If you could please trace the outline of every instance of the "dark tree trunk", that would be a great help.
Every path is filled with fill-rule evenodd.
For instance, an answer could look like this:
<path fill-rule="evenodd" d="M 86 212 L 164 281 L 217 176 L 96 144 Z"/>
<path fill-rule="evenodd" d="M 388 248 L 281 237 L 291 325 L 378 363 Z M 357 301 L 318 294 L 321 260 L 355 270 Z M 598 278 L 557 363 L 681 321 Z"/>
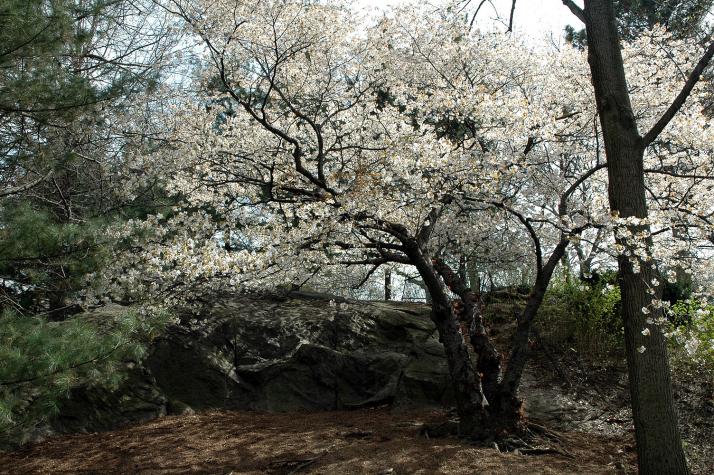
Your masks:
<path fill-rule="evenodd" d="M 506 405 L 506 411 L 510 407 L 519 407 L 521 403 L 517 393 L 529 355 L 529 338 L 532 330 L 533 322 L 542 303 L 549 284 L 555 269 L 565 253 L 569 241 L 564 236 L 556 246 L 545 265 L 538 269 L 535 283 L 530 293 L 525 307 L 518 320 L 517 328 L 512 341 L 508 364 L 499 389 L 499 403 Z"/>
<path fill-rule="evenodd" d="M 476 378 L 480 383 L 482 406 L 487 406 L 481 417 L 482 423 L 488 424 L 488 430 L 481 429 L 480 434 L 496 435 L 503 432 L 510 433 L 519 432 L 525 427 L 522 409 L 522 402 L 518 395 L 518 389 L 529 353 L 528 342 L 533 323 L 555 269 L 562 258 L 569 242 L 567 238 L 563 236 L 544 265 L 539 264 L 537 279 L 518 324 L 511 346 L 511 353 L 506 372 L 502 376 L 502 357 L 488 334 L 482 314 L 479 294 L 468 287 L 460 274 L 452 270 L 449 265 L 439 259 L 423 265 L 424 271 L 417 265 L 433 296 L 439 296 L 438 300 L 434 299 L 433 310 L 438 312 L 436 302 L 444 302 L 444 307 L 451 313 L 450 317 L 444 312 L 445 318 L 458 319 L 467 325 L 469 332 L 469 339 L 477 358 L 477 373 Z M 460 298 L 458 315 L 454 313 L 439 276 L 447 287 Z"/>
<path fill-rule="evenodd" d="M 391 269 L 387 268 L 384 273 L 384 300 L 388 301 L 392 299 L 392 274 Z"/>
<path fill-rule="evenodd" d="M 477 357 L 477 369 L 480 376 L 484 394 L 491 408 L 500 382 L 502 357 L 489 337 L 484 323 L 479 295 L 467 286 L 461 274 L 456 274 L 447 264 L 440 260 L 434 260 L 434 267 L 450 290 L 459 296 L 461 303 L 460 319 L 468 328 L 470 342 Z"/>
<path fill-rule="evenodd" d="M 665 337 L 658 326 L 649 324 L 642 308 L 650 305 L 652 297 L 647 294 L 648 286 L 657 275 L 650 260 L 638 262 L 640 268 L 638 273 L 628 258 L 621 255 L 618 260 L 627 360 L 640 474 L 689 474 L 683 450 L 674 409 Z M 584 14 L 588 38 L 588 54 L 598 111 L 602 127 L 608 165 L 610 208 L 622 218 L 632 217 L 647 218 L 647 209 L 643 168 L 644 142 L 639 133 L 630 102 L 619 44 L 612 2 L 608 0 L 586 0 Z M 629 226 L 632 232 L 649 232 L 649 225 Z M 630 249 L 633 243 L 619 239 L 618 243 Z M 641 335 L 644 328 L 650 329 L 650 336 Z M 646 245 L 651 247 L 651 238 Z"/>
<path fill-rule="evenodd" d="M 430 259 L 426 257 L 416 242 L 404 242 L 407 255 L 420 273 L 432 301 L 432 310 L 431 317 L 436 327 L 445 350 L 450 375 L 453 387 L 460 424 L 459 433 L 477 438 L 482 438 L 490 434 L 491 430 L 486 421 L 487 415 L 486 408 L 488 404 L 484 395 L 480 379 L 474 368 L 468 349 L 461 334 L 458 321 L 445 288 Z"/>

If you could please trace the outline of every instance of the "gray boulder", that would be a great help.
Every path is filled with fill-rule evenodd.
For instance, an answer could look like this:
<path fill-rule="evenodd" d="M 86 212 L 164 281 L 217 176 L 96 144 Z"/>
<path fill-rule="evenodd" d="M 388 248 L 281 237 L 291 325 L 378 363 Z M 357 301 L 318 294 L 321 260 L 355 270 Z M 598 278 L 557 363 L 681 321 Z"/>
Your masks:
<path fill-rule="evenodd" d="M 144 368 L 136 367 L 126 369 L 126 377 L 117 390 L 113 390 L 99 386 L 73 388 L 70 398 L 60 403 L 59 414 L 53 420 L 51 425 L 53 430 L 59 432 L 78 432 L 107 430 L 130 423 L 147 421 L 166 414 L 168 402 L 149 373 Z"/>
<path fill-rule="evenodd" d="M 244 297 L 218 302 L 203 310 L 192 323 L 187 316 L 182 324 L 169 329 L 164 337 L 157 341 L 145 363 L 163 394 L 171 401 L 178 401 L 195 409 L 215 407 L 275 411 L 348 409 L 386 404 L 409 405 L 440 405 L 450 402 L 448 372 L 442 348 L 430 319 L 428 307 L 416 304 L 379 302 L 333 301 L 310 294 L 292 294 L 282 298 L 256 298 Z"/>
<path fill-rule="evenodd" d="M 131 369 L 125 382 L 115 391 L 99 388 L 77 388 L 63 405 L 53 427 L 59 431 L 105 430 L 130 422 L 146 420 L 168 413 L 182 413 L 211 408 L 276 411 L 308 410 L 313 411 L 359 408 L 388 404 L 399 406 L 447 406 L 452 400 L 447 367 L 442 347 L 429 316 L 429 307 L 413 303 L 348 301 L 318 294 L 292 293 L 285 296 L 215 298 L 195 314 L 183 311 L 180 324 L 170 326 L 152 345 L 144 361 Z"/>

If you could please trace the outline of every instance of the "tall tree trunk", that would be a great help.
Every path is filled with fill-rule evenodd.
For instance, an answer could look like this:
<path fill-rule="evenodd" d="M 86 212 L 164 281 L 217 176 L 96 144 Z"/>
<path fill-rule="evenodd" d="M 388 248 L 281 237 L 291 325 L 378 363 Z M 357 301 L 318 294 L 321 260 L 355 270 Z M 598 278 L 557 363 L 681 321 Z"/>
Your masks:
<path fill-rule="evenodd" d="M 646 292 L 657 275 L 650 259 L 637 261 L 636 268 L 627 256 L 621 254 L 618 259 L 619 281 L 622 297 L 625 341 L 640 474 L 689 474 L 674 409 L 665 336 L 657 325 L 650 325 L 642 309 L 651 305 L 652 297 Z M 608 0 L 585 0 L 584 15 L 588 38 L 588 56 L 599 115 L 602 127 L 608 165 L 610 208 L 621 217 L 647 218 L 646 194 L 643 169 L 644 145 L 639 133 L 629 98 L 612 2 Z M 649 233 L 649 225 L 629 225 L 629 231 Z M 618 243 L 631 251 L 633 242 L 618 238 Z M 650 336 L 644 336 L 641 331 L 649 328 Z M 651 239 L 646 240 L 647 251 L 651 246 Z"/>

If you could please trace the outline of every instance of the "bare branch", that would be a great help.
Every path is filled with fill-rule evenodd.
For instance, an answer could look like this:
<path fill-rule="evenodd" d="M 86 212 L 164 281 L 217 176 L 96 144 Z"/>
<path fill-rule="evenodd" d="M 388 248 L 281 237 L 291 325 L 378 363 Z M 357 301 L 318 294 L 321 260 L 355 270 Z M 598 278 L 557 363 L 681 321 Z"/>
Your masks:
<path fill-rule="evenodd" d="M 601 169 L 605 168 L 608 165 L 605 163 L 600 163 L 585 173 L 576 180 L 563 194 L 560 201 L 558 211 L 559 211 L 559 215 L 564 216 L 567 212 L 567 201 L 572 193 L 584 182 L 588 179 L 595 173 Z"/>
<path fill-rule="evenodd" d="M 584 10 L 578 6 L 571 0 L 562 0 L 563 4 L 570 9 L 570 10 L 581 22 L 586 23 Z"/>
<path fill-rule="evenodd" d="M 381 262 L 377 261 L 373 266 L 360 281 L 358 284 L 353 286 L 353 289 L 358 289 L 365 285 L 366 283 L 373 274 L 380 268 L 382 264 L 386 264 L 388 262 L 385 260 L 381 260 Z"/>
<path fill-rule="evenodd" d="M 509 20 L 507 32 L 512 32 L 513 22 L 516 4 L 516 0 L 512 0 L 512 2 Z"/>
<path fill-rule="evenodd" d="M 33 188 L 51 177 L 53 173 L 52 169 L 50 172 L 34 181 L 20 186 L 8 188 L 4 190 L 0 190 L 0 198 L 24 192 Z"/>
<path fill-rule="evenodd" d="M 666 170 L 658 169 L 644 169 L 644 173 L 648 173 L 665 175 L 677 178 L 693 179 L 700 180 L 714 180 L 714 176 L 710 175 L 701 175 L 694 173 L 694 174 L 671 172 Z"/>

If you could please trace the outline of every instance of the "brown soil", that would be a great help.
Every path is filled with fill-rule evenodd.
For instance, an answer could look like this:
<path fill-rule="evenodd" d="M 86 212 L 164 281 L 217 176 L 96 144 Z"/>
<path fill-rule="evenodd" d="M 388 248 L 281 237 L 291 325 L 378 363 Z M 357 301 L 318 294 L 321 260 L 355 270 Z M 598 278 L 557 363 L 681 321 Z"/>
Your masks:
<path fill-rule="evenodd" d="M 578 432 L 546 432 L 528 442 L 531 454 L 501 452 L 496 448 L 479 447 L 456 437 L 430 438 L 419 433 L 423 424 L 437 424 L 448 419 L 444 412 L 427 410 L 400 412 L 381 408 L 346 412 L 272 414 L 245 412 L 212 411 L 193 415 L 171 416 L 110 432 L 53 437 L 15 452 L 0 453 L 0 474 L 180 474 L 185 473 L 218 474 L 285 474 L 293 473 L 345 474 L 583 474 L 634 473 L 635 458 L 630 437 L 608 437 Z"/>

